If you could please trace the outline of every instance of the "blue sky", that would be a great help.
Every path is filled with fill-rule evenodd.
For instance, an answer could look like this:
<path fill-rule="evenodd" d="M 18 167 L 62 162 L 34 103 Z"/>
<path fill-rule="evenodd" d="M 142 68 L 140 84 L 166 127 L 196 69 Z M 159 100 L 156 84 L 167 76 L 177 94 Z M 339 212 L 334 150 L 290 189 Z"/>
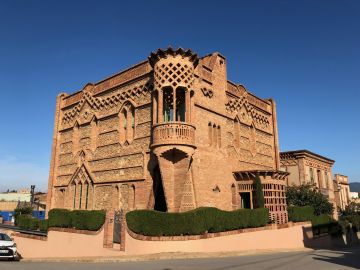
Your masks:
<path fill-rule="evenodd" d="M 73 92 L 80 89 L 88 82 L 95 82 L 145 59 L 155 49 L 169 46 L 191 48 L 200 55 L 218 51 L 227 58 L 229 80 L 244 84 L 248 90 L 263 98 L 273 97 L 277 103 L 278 121 L 281 150 L 307 149 L 336 160 L 333 172 L 339 172 L 350 176 L 351 181 L 360 181 L 360 49 L 360 1 L 207 1 L 30 1 L 2 0 L 0 4 L 0 82 L 1 100 L 0 111 L 2 118 L 0 137 L 0 189 L 21 187 L 36 184 L 39 189 L 46 190 L 50 156 L 56 95 L 60 92 Z"/>

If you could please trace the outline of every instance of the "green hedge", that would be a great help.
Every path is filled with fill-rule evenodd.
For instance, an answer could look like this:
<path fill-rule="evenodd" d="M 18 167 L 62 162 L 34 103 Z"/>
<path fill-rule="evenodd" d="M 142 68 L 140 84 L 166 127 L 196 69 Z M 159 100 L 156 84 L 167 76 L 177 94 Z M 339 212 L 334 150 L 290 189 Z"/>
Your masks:
<path fill-rule="evenodd" d="M 314 213 L 314 208 L 311 206 L 289 206 L 288 209 L 289 221 L 297 222 L 306 221 L 311 221 L 313 234 L 314 235 L 328 234 L 335 235 L 346 233 L 349 227 L 349 223 L 344 221 L 336 221 L 332 219 L 332 217 L 326 214 L 316 215 Z"/>
<path fill-rule="evenodd" d="M 40 232 L 41 231 L 46 232 L 48 229 L 48 220 L 39 220 L 38 222 Z"/>
<path fill-rule="evenodd" d="M 311 221 L 314 216 L 314 208 L 311 206 L 289 206 L 288 209 L 288 213 L 289 221 L 298 222 L 307 221 Z"/>
<path fill-rule="evenodd" d="M 31 230 L 37 230 L 39 227 L 39 221 L 36 219 L 35 219 L 28 215 L 18 215 L 17 218 L 17 226 L 22 229 Z"/>
<path fill-rule="evenodd" d="M 72 211 L 64 209 L 51 209 L 49 213 L 48 227 L 74 228 L 81 230 L 87 230 L 96 231 L 100 229 L 104 223 L 106 214 L 104 210 L 90 210 L 92 211 L 84 210 L 74 210 Z"/>
<path fill-rule="evenodd" d="M 268 209 L 263 208 L 253 209 L 246 209 L 231 211 L 225 211 L 209 207 L 204 207 L 181 213 L 174 213 L 160 212 L 152 210 L 137 210 L 126 213 L 126 219 L 129 229 L 136 233 L 149 236 L 166 236 L 189 235 L 198 235 L 207 232 L 219 232 L 239 229 L 244 228 L 265 226 L 268 222 Z"/>

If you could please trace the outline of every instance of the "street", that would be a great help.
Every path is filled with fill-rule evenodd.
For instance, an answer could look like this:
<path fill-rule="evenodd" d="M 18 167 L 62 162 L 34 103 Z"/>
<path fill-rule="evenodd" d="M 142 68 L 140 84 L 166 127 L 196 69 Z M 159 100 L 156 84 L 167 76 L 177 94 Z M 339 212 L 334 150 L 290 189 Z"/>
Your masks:
<path fill-rule="evenodd" d="M 5 270 L 64 270 L 62 269 L 71 270 L 75 269 L 80 270 L 91 270 L 95 269 L 110 270 L 119 270 L 123 269 L 130 270 L 181 270 L 190 269 L 203 270 L 207 269 L 212 270 L 225 270 L 242 269 L 246 270 L 271 269 L 280 269 L 303 270 L 314 269 L 318 270 L 347 269 L 360 269 L 360 248 L 351 248 L 353 249 L 333 250 L 321 250 L 301 252 L 287 252 L 268 254 L 240 256 L 236 257 L 216 258 L 162 260 L 141 262 L 122 262 L 100 263 L 90 263 L 68 262 L 57 263 L 47 262 L 14 262 L 0 261 L 0 269 Z"/>

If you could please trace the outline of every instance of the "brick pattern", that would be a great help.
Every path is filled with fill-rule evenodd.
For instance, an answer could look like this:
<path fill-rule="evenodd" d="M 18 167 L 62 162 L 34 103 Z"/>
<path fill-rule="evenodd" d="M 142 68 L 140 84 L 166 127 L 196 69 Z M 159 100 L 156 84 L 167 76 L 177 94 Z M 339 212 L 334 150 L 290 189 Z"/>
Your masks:
<path fill-rule="evenodd" d="M 76 187 L 76 183 L 87 184 L 89 189 L 88 200 L 88 209 L 125 210 L 153 208 L 155 203 L 153 184 L 154 169 L 159 165 L 168 211 L 185 211 L 203 206 L 213 206 L 226 210 L 239 208 L 240 199 L 238 185 L 233 173 L 237 171 L 264 170 L 279 170 L 278 144 L 275 105 L 272 100 L 264 100 L 254 96 L 241 85 L 233 84 L 227 80 L 226 59 L 217 52 L 199 59 L 191 50 L 167 50 L 153 53 L 149 60 L 96 84 L 88 84 L 79 92 L 72 95 L 63 94 L 58 97 L 57 104 L 49 181 L 48 210 L 57 207 L 72 208 L 80 205 L 80 186 Z M 185 122 L 164 123 L 162 91 L 164 87 L 172 87 L 175 102 L 177 89 L 184 92 Z M 86 168 L 86 183 L 76 180 L 81 178 L 78 173 L 80 168 Z M 108 229 L 110 234 L 105 237 L 104 244 L 110 246 L 112 230 Z M 110 216 L 106 222 L 106 228 L 111 228 Z M 83 191 L 81 195 L 82 206 L 86 197 Z M 174 108 L 180 104 L 174 103 Z"/>

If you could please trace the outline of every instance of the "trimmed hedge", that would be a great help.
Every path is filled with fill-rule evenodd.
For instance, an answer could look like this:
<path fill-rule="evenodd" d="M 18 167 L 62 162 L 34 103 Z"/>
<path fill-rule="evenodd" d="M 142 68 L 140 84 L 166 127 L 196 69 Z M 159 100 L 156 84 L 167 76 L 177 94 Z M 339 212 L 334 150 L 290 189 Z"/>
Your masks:
<path fill-rule="evenodd" d="M 336 221 L 332 219 L 332 217 L 326 214 L 316 215 L 314 213 L 314 208 L 311 206 L 289 206 L 288 209 L 289 221 L 297 222 L 306 221 L 311 221 L 313 234 L 314 235 L 328 234 L 335 235 L 346 233 L 349 227 L 349 223 L 342 221 Z"/>
<path fill-rule="evenodd" d="M 311 221 L 314 216 L 314 208 L 311 206 L 289 206 L 287 210 L 288 210 L 288 213 L 289 221 L 298 222 L 307 221 Z"/>
<path fill-rule="evenodd" d="M 74 228 L 81 230 L 87 230 L 96 231 L 100 229 L 104 223 L 106 214 L 104 210 L 74 210 L 72 211 L 64 209 L 51 209 L 49 213 L 48 227 Z"/>
<path fill-rule="evenodd" d="M 264 208 L 252 209 L 244 209 L 232 211 L 225 211 L 210 207 L 202 207 L 187 212 L 179 213 L 170 213 L 151 210 L 137 210 L 129 212 L 126 215 L 127 224 L 130 230 L 141 235 L 152 236 L 168 236 L 191 235 L 199 235 L 208 232 L 218 232 L 234 230 L 244 228 L 264 227 L 268 222 L 268 209 Z"/>
<path fill-rule="evenodd" d="M 39 221 L 36 219 L 35 219 L 28 215 L 18 215 L 17 218 L 17 226 L 22 229 L 31 230 L 37 230 L 39 226 Z"/>
<path fill-rule="evenodd" d="M 38 222 L 40 232 L 41 231 L 46 232 L 48 229 L 48 220 L 39 220 Z"/>

